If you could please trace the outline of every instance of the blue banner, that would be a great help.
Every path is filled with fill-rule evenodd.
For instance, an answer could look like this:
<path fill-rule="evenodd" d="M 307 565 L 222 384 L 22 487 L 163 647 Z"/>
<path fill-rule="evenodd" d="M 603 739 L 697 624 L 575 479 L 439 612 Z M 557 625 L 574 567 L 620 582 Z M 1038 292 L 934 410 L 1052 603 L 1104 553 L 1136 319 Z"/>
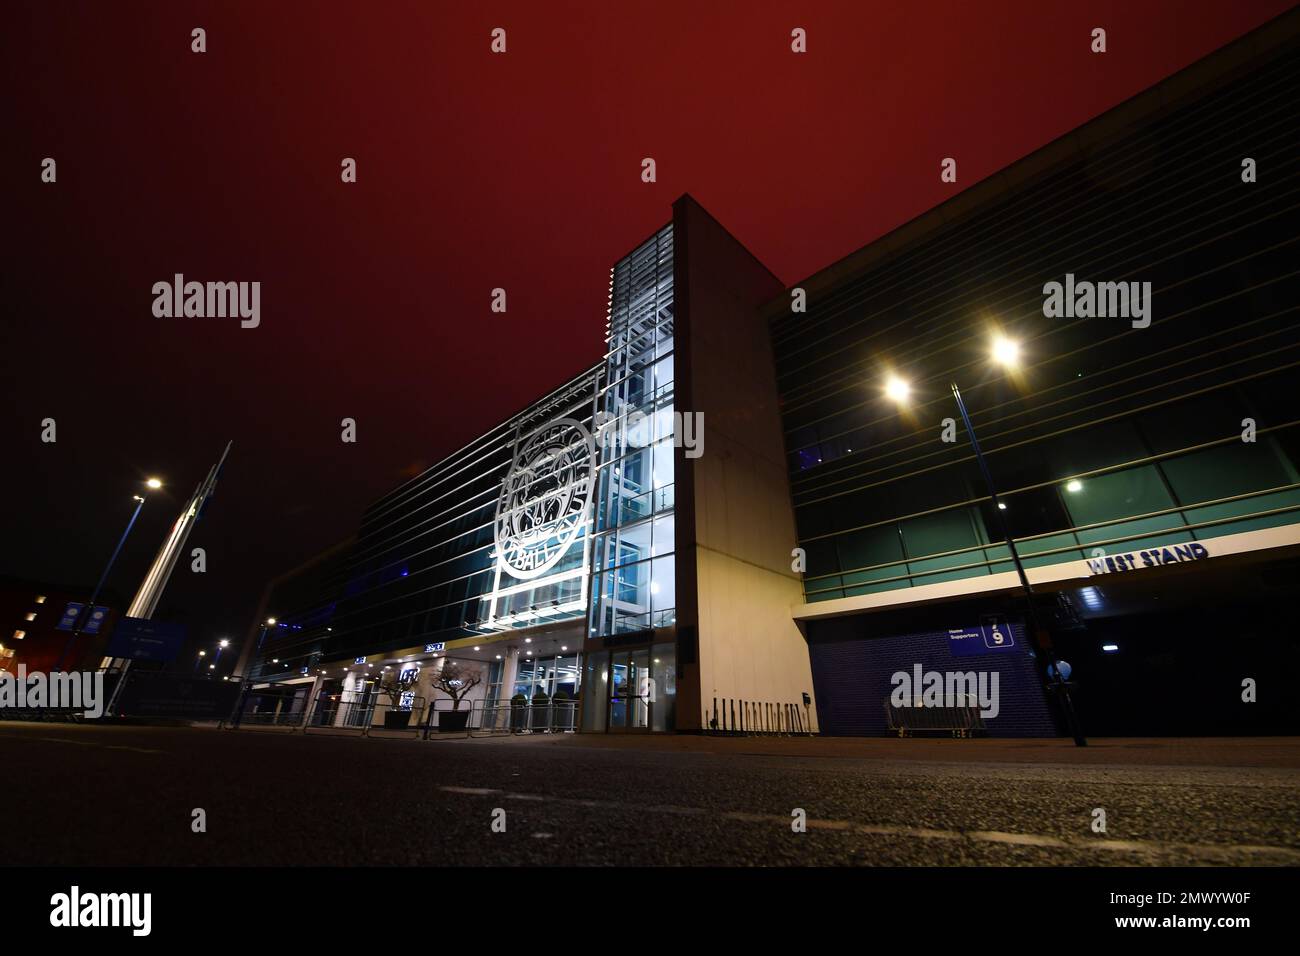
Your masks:
<path fill-rule="evenodd" d="M 55 630 L 71 631 L 75 628 L 77 619 L 85 607 L 83 603 L 69 602 L 65 608 L 62 616 L 59 622 L 55 626 Z"/>
<path fill-rule="evenodd" d="M 93 606 L 81 631 L 86 634 L 98 634 L 107 618 L 108 612 L 108 608 L 99 606 Z"/>

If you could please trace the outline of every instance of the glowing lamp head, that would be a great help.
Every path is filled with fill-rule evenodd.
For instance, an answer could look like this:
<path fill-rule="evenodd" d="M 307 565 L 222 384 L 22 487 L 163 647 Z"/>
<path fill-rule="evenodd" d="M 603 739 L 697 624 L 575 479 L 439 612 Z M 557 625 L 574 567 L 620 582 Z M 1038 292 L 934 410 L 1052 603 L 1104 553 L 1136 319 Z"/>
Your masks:
<path fill-rule="evenodd" d="M 1019 363 L 1019 344 L 1015 341 L 999 335 L 994 341 L 992 347 L 992 355 L 995 362 L 1005 367 L 1012 367 Z"/>
<path fill-rule="evenodd" d="M 906 401 L 910 393 L 910 385 L 904 380 L 895 376 L 891 376 L 886 383 L 885 388 L 885 393 L 888 398 L 896 402 L 901 403 Z"/>
<path fill-rule="evenodd" d="M 149 478 L 146 482 L 147 487 L 154 490 L 160 489 L 162 486 L 162 482 L 156 478 Z"/>

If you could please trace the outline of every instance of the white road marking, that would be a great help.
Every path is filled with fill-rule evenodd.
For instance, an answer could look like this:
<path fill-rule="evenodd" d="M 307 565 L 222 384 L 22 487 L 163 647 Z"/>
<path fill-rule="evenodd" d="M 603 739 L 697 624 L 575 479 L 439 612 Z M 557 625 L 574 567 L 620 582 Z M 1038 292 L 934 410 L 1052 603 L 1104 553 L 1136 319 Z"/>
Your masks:
<path fill-rule="evenodd" d="M 1300 851 L 1289 847 L 1257 845 L 1167 843 L 1156 841 L 1065 839 L 1046 835 L 997 831 L 967 831 L 912 827 L 887 824 L 862 824 L 844 820 L 808 818 L 805 825 L 811 829 L 911 838 L 984 842 L 1011 845 L 1155 855 L 1164 855 L 1175 852 L 1215 860 L 1234 857 L 1243 853 L 1273 855 L 1294 864 L 1300 863 Z M 685 816 L 710 815 L 722 819 L 779 826 L 789 831 L 791 821 L 787 817 L 739 811 L 717 811 L 705 808 L 658 804 L 641 805 L 599 800 L 555 797 L 534 794 L 508 793 L 502 790 L 441 786 L 441 791 L 471 795 L 503 795 L 506 799 L 542 803 L 546 802 L 595 809 L 658 813 Z"/>
<path fill-rule="evenodd" d="M 41 741 L 54 742 L 94 747 L 102 749 L 117 750 L 122 750 L 140 753 L 165 753 L 165 751 L 154 749 L 134 747 L 123 745 L 112 745 L 89 741 L 84 741 L 68 738 L 46 737 L 38 737 L 36 738 L 27 738 Z"/>

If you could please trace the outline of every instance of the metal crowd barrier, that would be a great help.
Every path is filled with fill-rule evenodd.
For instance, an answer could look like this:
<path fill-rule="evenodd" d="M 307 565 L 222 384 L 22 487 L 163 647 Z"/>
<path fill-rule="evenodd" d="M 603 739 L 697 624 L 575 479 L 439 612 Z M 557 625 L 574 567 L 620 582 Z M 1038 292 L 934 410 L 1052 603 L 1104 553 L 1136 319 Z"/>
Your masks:
<path fill-rule="evenodd" d="M 312 700 L 298 697 L 296 688 L 288 687 L 248 688 L 237 700 L 235 709 L 228 718 L 220 722 L 219 726 L 275 727 L 296 730 L 303 726 L 311 707 Z"/>
<path fill-rule="evenodd" d="M 323 700 L 307 702 L 306 706 L 292 694 L 263 689 L 250 691 L 243 701 L 238 724 L 245 727 L 283 728 L 318 733 L 353 733 L 359 736 L 412 735 L 427 739 L 445 734 L 457 734 L 476 737 L 502 736 L 514 734 L 571 733 L 578 731 L 579 701 L 471 701 L 454 708 L 450 699 L 438 698 L 430 703 L 421 698 L 413 700 L 408 721 L 403 727 L 385 727 L 385 715 L 395 711 L 391 703 L 381 699 L 354 701 L 343 699 L 343 694 L 333 695 Z"/>
<path fill-rule="evenodd" d="M 901 737 L 910 736 L 917 732 L 943 732 L 959 738 L 967 738 L 986 730 L 979 706 L 968 703 L 958 706 L 919 706 L 897 707 L 890 698 L 884 698 L 884 707 L 889 730 Z"/>
<path fill-rule="evenodd" d="M 525 702 L 480 700 L 464 703 L 458 713 L 447 698 L 433 701 L 426 737 L 441 733 L 458 732 L 477 737 L 540 733 L 572 733 L 578 730 L 578 700 L 536 702 L 531 700 Z M 463 726 L 460 717 L 451 717 L 455 713 L 465 714 Z"/>

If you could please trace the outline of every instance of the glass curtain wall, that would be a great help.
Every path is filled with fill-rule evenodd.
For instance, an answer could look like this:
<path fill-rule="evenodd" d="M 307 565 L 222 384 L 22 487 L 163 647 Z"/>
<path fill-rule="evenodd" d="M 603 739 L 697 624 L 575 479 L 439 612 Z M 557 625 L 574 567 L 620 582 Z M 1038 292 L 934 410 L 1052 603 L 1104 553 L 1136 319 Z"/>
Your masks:
<path fill-rule="evenodd" d="M 673 297 L 673 235 L 668 225 L 612 269 L 605 383 L 598 398 L 598 445 L 600 452 L 592 568 L 591 636 L 607 636 L 669 626 L 675 623 L 673 440 L 674 436 Z"/>

